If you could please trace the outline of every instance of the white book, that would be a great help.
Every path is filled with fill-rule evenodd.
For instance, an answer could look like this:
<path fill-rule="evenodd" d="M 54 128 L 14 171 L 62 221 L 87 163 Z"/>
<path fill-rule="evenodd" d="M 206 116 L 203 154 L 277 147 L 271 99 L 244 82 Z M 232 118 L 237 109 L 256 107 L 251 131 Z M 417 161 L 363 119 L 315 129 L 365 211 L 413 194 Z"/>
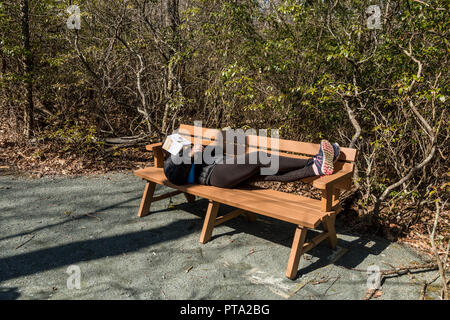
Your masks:
<path fill-rule="evenodd" d="M 179 134 L 175 133 L 176 134 L 168 135 L 162 147 L 163 149 L 167 151 L 173 155 L 177 155 L 182 149 L 183 147 L 187 145 L 191 145 L 191 142 L 183 137 Z"/>

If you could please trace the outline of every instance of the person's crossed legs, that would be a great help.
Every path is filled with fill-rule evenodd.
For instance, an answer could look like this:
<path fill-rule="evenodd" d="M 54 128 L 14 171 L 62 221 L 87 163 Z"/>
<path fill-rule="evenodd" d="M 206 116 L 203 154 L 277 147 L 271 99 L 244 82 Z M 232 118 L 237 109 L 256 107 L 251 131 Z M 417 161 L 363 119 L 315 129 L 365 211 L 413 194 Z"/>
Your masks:
<path fill-rule="evenodd" d="M 256 176 L 261 180 L 266 181 L 272 181 L 289 182 L 312 176 L 332 174 L 333 170 L 333 162 L 337 160 L 340 150 L 337 144 L 332 145 L 326 140 L 322 140 L 318 154 L 312 158 L 308 159 L 302 159 L 278 156 L 278 174 L 272 175 L 260 175 L 261 168 L 270 166 L 269 159 L 273 161 L 273 155 L 269 155 L 262 151 L 231 157 L 224 158 L 222 163 L 217 163 L 211 174 L 210 181 L 211 185 L 224 188 L 233 188 L 249 178 Z"/>

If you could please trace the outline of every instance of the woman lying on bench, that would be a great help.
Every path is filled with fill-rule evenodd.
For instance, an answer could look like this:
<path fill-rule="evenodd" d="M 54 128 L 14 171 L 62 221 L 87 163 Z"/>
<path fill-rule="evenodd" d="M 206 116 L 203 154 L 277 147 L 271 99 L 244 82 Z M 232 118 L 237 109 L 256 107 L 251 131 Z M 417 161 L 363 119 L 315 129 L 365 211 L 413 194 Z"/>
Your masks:
<path fill-rule="evenodd" d="M 279 165 L 277 174 L 269 175 L 260 175 L 261 168 L 267 168 L 271 164 L 265 164 L 260 160 L 274 158 L 262 151 L 232 157 L 231 162 L 229 157 L 223 158 L 222 161 L 216 161 L 212 164 L 206 164 L 203 160 L 201 164 L 187 164 L 183 163 L 179 164 L 175 164 L 183 161 L 173 161 L 175 156 L 169 156 L 164 163 L 164 172 L 168 180 L 173 184 L 180 185 L 196 183 L 224 188 L 232 188 L 249 179 L 255 177 L 259 180 L 267 181 L 291 182 L 304 178 L 317 175 L 331 175 L 333 172 L 333 163 L 338 159 L 340 148 L 336 142 L 332 144 L 326 140 L 322 140 L 320 144 L 320 149 L 317 155 L 308 159 L 301 159 L 278 156 Z M 197 153 L 202 153 L 205 149 L 200 145 L 196 145 L 191 150 L 189 154 L 192 160 Z M 182 150 L 180 153 L 177 157 L 182 157 Z"/>

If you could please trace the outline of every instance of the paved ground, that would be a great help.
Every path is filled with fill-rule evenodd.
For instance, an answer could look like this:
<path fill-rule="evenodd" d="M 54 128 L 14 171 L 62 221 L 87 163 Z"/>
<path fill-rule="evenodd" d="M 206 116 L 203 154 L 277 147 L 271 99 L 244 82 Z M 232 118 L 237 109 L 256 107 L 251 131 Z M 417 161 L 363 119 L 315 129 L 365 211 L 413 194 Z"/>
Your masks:
<path fill-rule="evenodd" d="M 424 262 L 422 258 L 407 247 L 378 238 L 364 238 L 345 231 L 338 218 L 339 249 L 333 251 L 323 243 L 302 258 L 298 277 L 294 282 L 285 278 L 284 274 L 294 230 L 293 225 L 260 216 L 255 223 L 250 223 L 242 216 L 215 228 L 212 241 L 205 245 L 198 244 L 207 201 L 201 199 L 189 205 L 181 194 L 172 198 L 174 207 L 166 200 L 152 204 L 152 215 L 139 219 L 136 215 L 145 182 L 129 174 L 109 174 L 102 177 L 66 177 L 44 178 L 33 180 L 10 176 L 0 176 L 0 299 L 361 299 L 366 295 L 368 275 L 364 272 L 349 269 L 354 268 L 365 270 L 372 265 L 377 265 L 382 269 L 390 268 L 383 262 L 398 265 Z M 435 271 L 386 279 L 382 284 L 382 295 L 377 299 L 419 299 L 422 280 L 434 277 Z M 80 289 L 67 288 L 69 266 L 78 267 L 81 273 Z M 430 299 L 435 298 L 431 285 L 428 289 Z M 157 186 L 157 193 L 164 191 L 162 186 Z"/>

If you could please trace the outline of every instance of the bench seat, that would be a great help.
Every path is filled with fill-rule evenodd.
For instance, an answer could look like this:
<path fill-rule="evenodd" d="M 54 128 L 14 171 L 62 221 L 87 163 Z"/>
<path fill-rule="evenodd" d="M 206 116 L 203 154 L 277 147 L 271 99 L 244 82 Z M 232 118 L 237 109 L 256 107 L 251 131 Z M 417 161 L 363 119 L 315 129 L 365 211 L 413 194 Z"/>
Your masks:
<path fill-rule="evenodd" d="M 140 170 L 136 170 L 134 174 L 148 181 L 174 188 L 186 193 L 215 201 L 224 204 L 251 212 L 271 217 L 295 224 L 299 224 L 309 228 L 316 228 L 321 222 L 324 217 L 334 213 L 334 211 L 326 212 L 321 211 L 321 201 L 319 200 L 274 190 L 251 187 L 247 187 L 228 189 L 196 184 L 192 185 L 174 185 L 167 180 L 162 168 L 148 167 Z"/>

